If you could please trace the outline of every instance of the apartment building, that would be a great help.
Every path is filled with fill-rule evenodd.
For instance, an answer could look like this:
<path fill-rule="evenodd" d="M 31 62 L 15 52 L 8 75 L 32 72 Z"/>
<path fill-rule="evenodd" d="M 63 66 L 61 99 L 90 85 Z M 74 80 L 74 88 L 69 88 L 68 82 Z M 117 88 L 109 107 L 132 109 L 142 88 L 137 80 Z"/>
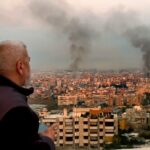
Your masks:
<path fill-rule="evenodd" d="M 103 147 L 104 142 L 105 143 L 111 143 L 114 135 L 118 133 L 118 120 L 117 116 L 113 115 L 111 111 L 108 109 L 102 110 L 99 108 L 90 108 L 92 109 L 84 108 L 77 108 L 70 114 L 66 114 L 66 108 L 64 111 L 64 115 L 58 115 L 60 114 L 54 115 L 48 115 L 43 117 L 42 122 L 48 125 L 52 124 L 52 123 L 56 122 L 60 125 L 57 131 L 57 138 L 55 142 L 56 146 L 65 146 L 69 145 L 75 147 L 94 147 L 99 148 Z M 78 115 L 74 115 L 78 113 Z"/>
<path fill-rule="evenodd" d="M 64 105 L 76 105 L 77 103 L 77 99 L 78 97 L 77 96 L 73 96 L 69 95 L 68 96 L 66 95 L 64 96 L 58 96 L 58 104 L 59 106 Z"/>
<path fill-rule="evenodd" d="M 150 106 L 148 106 L 144 108 L 143 108 L 140 106 L 135 106 L 132 108 L 127 109 L 125 114 L 123 115 L 126 119 L 127 123 L 128 126 L 132 128 L 136 131 L 140 131 L 138 130 L 145 128 L 149 128 L 150 126 L 150 112 L 148 108 Z"/>

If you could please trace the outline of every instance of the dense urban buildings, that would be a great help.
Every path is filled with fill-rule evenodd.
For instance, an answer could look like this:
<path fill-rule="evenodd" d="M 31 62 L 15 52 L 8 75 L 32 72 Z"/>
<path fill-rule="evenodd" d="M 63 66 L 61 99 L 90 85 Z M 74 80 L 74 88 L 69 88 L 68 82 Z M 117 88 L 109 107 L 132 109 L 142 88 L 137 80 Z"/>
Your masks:
<path fill-rule="evenodd" d="M 146 78 L 142 73 L 138 71 L 133 73 L 124 71 L 120 72 L 98 72 L 95 71 L 91 72 L 67 72 L 47 73 L 49 72 L 43 73 L 33 73 L 33 85 L 35 88 L 35 92 L 30 98 L 30 103 L 37 102 L 44 103 L 52 101 L 57 101 L 58 105 L 64 105 L 64 103 L 70 105 L 76 105 L 80 104 L 88 106 L 87 107 L 103 105 L 107 105 L 111 107 L 129 106 L 136 105 L 140 105 L 144 103 L 144 98 L 146 95 L 146 93 L 150 93 L 150 78 Z M 146 101 L 144 105 L 147 103 Z"/>
<path fill-rule="evenodd" d="M 114 71 L 106 72 L 100 72 L 95 70 L 93 71 L 82 71 L 76 72 L 66 71 L 50 72 L 34 73 L 32 83 L 35 88 L 35 92 L 29 99 L 31 104 L 36 103 L 46 104 L 48 107 L 38 111 L 39 117 L 41 118 L 41 122 L 45 124 L 50 125 L 55 122 L 59 123 L 59 128 L 57 131 L 57 138 L 55 142 L 56 146 L 64 146 L 69 145 L 75 147 L 89 147 L 87 148 L 95 147 L 102 148 L 106 144 L 110 144 L 117 140 L 118 135 L 122 137 L 121 133 L 132 131 L 140 133 L 146 130 L 146 133 L 150 128 L 150 78 L 141 72 L 139 71 L 128 71 L 112 72 Z M 127 141 L 132 143 L 131 137 L 129 137 Z"/>

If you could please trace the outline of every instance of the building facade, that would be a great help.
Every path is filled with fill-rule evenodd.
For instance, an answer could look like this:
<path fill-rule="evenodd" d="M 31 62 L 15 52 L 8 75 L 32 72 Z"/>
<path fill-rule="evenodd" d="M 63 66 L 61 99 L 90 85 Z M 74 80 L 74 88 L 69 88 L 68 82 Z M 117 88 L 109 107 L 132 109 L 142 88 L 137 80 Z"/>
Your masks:
<path fill-rule="evenodd" d="M 69 145 L 75 147 L 95 147 L 99 148 L 104 146 L 102 145 L 105 143 L 112 143 L 113 137 L 114 135 L 118 133 L 118 120 L 117 116 L 112 114 L 109 110 L 92 109 L 82 108 L 76 108 L 72 114 L 73 115 L 66 115 L 66 109 L 65 108 L 64 113 L 65 115 L 59 116 L 61 115 L 49 115 L 45 116 L 42 118 L 42 122 L 48 125 L 50 125 L 56 122 L 58 123 L 59 127 L 57 131 L 57 137 L 55 143 L 58 146 L 64 146 Z M 78 114 L 76 117 L 76 112 L 77 110 Z M 81 113 L 79 116 L 79 111 L 81 111 Z"/>

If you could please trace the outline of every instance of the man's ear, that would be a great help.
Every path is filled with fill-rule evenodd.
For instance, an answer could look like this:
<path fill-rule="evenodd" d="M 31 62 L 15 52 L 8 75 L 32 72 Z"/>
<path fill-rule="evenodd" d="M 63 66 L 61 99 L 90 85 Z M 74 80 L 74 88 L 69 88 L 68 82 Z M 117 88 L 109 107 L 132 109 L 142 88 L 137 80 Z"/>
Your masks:
<path fill-rule="evenodd" d="M 24 65 L 22 61 L 20 60 L 18 60 L 16 64 L 16 71 L 20 74 L 18 75 L 23 75 L 24 73 L 23 69 L 24 71 Z"/>

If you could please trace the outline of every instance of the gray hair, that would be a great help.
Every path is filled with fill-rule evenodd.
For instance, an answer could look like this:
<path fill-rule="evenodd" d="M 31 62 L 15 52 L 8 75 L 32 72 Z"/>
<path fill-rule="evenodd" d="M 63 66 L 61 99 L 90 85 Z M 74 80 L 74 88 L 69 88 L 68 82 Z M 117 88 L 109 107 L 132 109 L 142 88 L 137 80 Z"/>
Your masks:
<path fill-rule="evenodd" d="M 18 59 L 22 58 L 25 54 L 26 50 L 26 45 L 22 42 L 18 41 L 14 41 L 8 40 L 9 41 L 4 41 L 0 42 L 0 72 L 14 70 L 15 68 L 16 63 Z"/>

